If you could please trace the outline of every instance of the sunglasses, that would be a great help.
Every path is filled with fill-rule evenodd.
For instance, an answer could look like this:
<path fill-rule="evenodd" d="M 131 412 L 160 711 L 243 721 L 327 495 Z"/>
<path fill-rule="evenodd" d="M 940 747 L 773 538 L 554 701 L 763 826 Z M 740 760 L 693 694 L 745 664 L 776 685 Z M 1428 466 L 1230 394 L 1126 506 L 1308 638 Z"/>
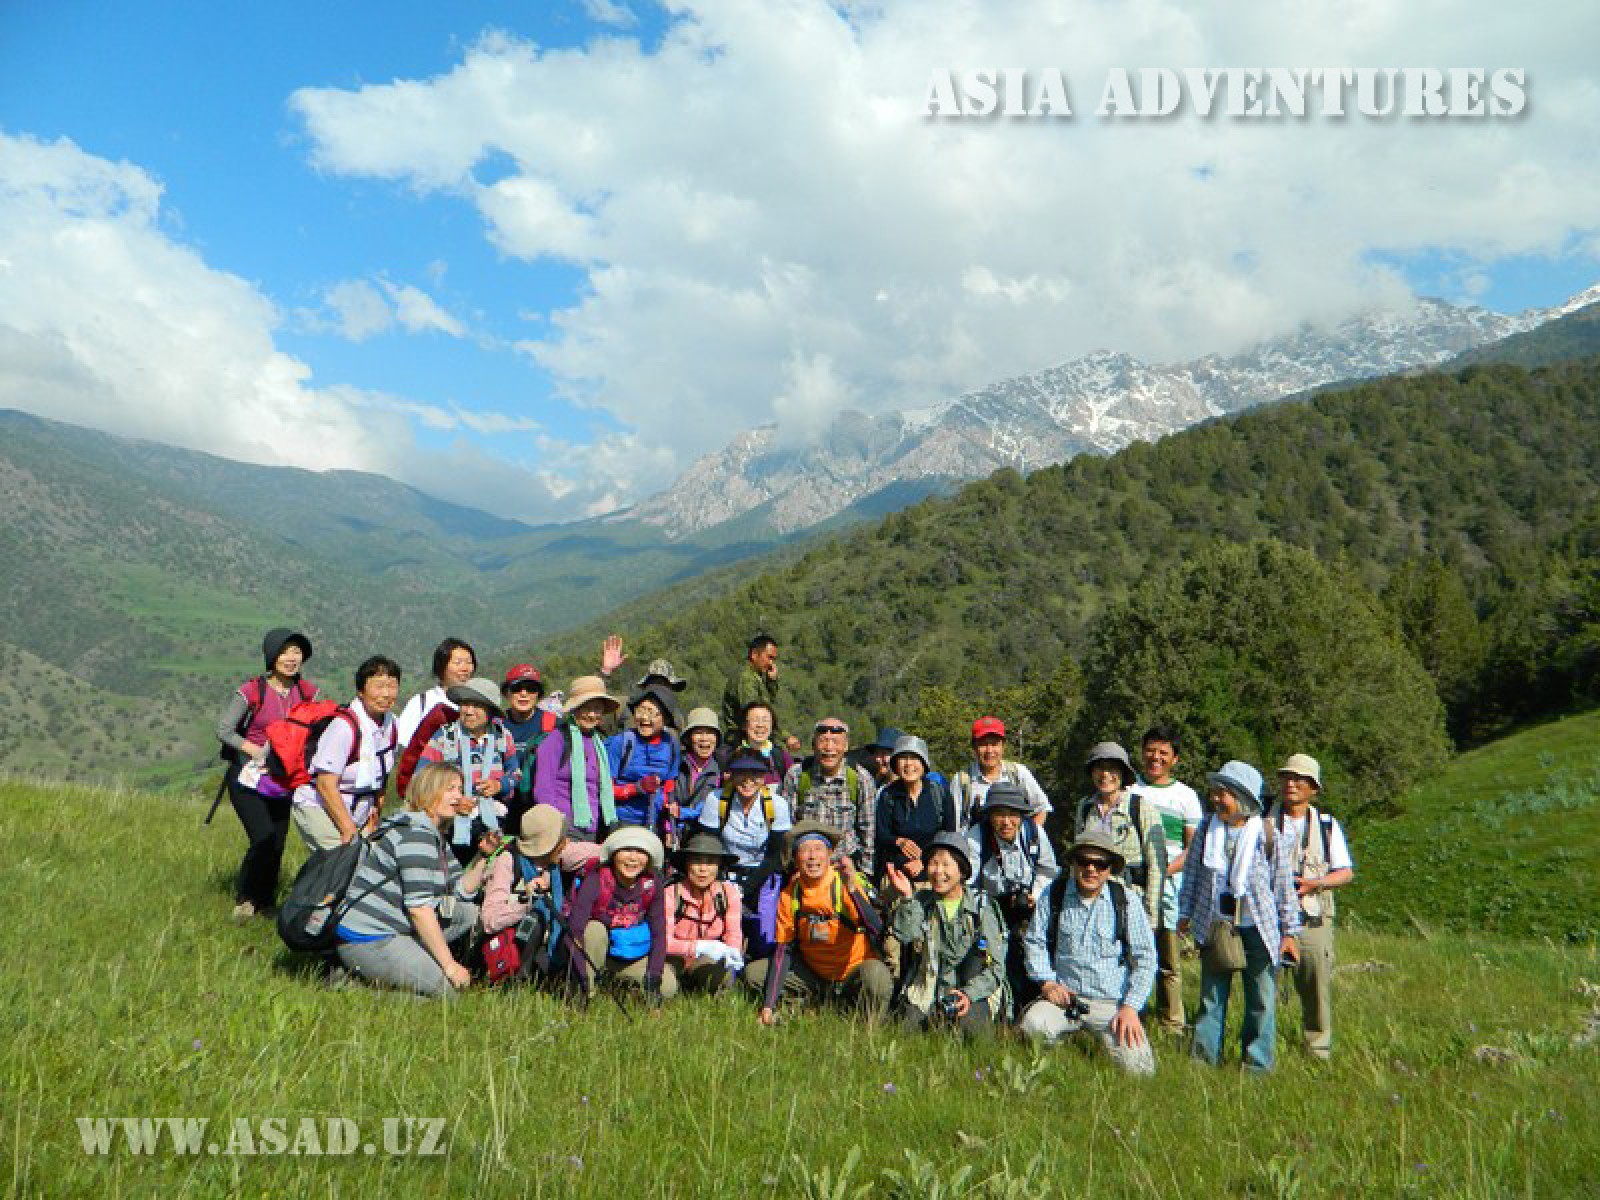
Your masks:
<path fill-rule="evenodd" d="M 1075 866 L 1082 869 L 1089 869 L 1100 872 L 1110 871 L 1111 863 L 1107 858 L 1081 856 L 1073 859 Z"/>
<path fill-rule="evenodd" d="M 526 682 L 520 682 L 509 686 L 506 690 L 511 694 L 526 693 L 540 693 L 543 689 L 539 684 Z"/>
<path fill-rule="evenodd" d="M 849 731 L 846 727 L 835 725 L 818 726 L 815 730 L 815 734 L 842 735 L 847 735 Z"/>

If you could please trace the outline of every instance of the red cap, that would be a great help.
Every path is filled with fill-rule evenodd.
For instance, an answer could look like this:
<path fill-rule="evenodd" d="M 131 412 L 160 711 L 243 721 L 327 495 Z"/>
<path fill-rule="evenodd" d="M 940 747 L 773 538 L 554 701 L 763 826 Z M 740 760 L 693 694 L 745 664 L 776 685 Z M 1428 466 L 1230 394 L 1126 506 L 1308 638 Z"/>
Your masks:
<path fill-rule="evenodd" d="M 1006 730 L 1002 720 L 992 716 L 980 717 L 973 725 L 971 735 L 974 741 L 989 735 L 997 735 L 1003 739 L 1006 735 Z"/>
<path fill-rule="evenodd" d="M 542 677 L 538 669 L 531 664 L 524 663 L 514 665 L 507 670 L 503 682 L 503 687 L 508 687 L 515 683 L 532 682 L 540 685 L 542 690 Z"/>

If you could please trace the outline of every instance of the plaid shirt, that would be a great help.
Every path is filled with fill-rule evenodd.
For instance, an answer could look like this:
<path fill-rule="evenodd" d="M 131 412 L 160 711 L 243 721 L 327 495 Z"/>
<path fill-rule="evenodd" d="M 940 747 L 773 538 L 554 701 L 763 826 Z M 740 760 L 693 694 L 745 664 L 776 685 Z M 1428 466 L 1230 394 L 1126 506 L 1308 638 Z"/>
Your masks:
<path fill-rule="evenodd" d="M 838 774 L 829 778 L 813 774 L 802 803 L 799 783 L 804 764 L 794 764 L 784 776 L 782 790 L 796 824 L 808 820 L 818 820 L 844 832 L 840 849 L 853 860 L 862 874 L 870 880 L 874 866 L 876 814 L 876 786 L 868 771 L 844 761 Z M 852 771 L 857 775 L 858 802 L 852 805 L 845 773 Z"/>
<path fill-rule="evenodd" d="M 1109 885 L 1103 886 L 1097 898 L 1087 906 L 1080 900 L 1075 881 L 1069 880 L 1063 890 L 1063 905 L 1056 946 L 1047 947 L 1053 887 L 1041 895 L 1024 938 L 1027 975 L 1036 982 L 1057 981 L 1076 995 L 1142 1008 L 1151 990 L 1157 970 L 1156 950 L 1151 926 L 1137 895 L 1129 888 L 1127 896 L 1127 929 L 1133 969 L 1122 964 L 1123 949 L 1115 933 L 1114 899 Z"/>
<path fill-rule="evenodd" d="M 1265 828 L 1248 876 L 1248 887 L 1240 902 L 1275 957 L 1282 937 L 1299 934 L 1301 927 L 1300 905 L 1294 888 L 1292 862 L 1296 847 L 1293 838 L 1277 836 L 1273 845 L 1270 864 L 1266 842 L 1272 831 Z M 1189 918 L 1195 942 L 1204 945 L 1218 916 L 1215 900 L 1221 891 L 1216 876 L 1220 873 L 1203 862 L 1204 844 L 1215 816 L 1207 814 L 1202 820 L 1191 843 L 1179 896 L 1179 918 Z"/>

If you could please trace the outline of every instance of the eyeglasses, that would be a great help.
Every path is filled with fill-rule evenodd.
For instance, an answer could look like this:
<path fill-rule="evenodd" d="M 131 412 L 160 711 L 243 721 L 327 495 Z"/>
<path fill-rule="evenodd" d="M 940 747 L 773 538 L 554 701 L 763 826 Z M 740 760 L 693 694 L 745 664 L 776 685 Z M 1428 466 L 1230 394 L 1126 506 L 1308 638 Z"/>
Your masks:
<path fill-rule="evenodd" d="M 1102 872 L 1109 871 L 1111 865 L 1108 859 L 1096 857 L 1078 857 L 1073 860 L 1077 868 Z"/>
<path fill-rule="evenodd" d="M 849 731 L 846 727 L 834 725 L 825 725 L 816 727 L 815 733 L 819 735 L 847 735 Z"/>

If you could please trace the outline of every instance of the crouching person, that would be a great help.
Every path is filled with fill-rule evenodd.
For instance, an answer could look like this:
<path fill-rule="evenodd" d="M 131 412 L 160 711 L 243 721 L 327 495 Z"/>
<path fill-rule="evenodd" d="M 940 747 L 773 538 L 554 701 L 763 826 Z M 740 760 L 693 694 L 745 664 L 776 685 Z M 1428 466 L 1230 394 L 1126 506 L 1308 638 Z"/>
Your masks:
<path fill-rule="evenodd" d="M 487 871 L 487 856 L 497 839 L 489 835 L 464 871 L 452 855 L 443 830 L 476 808 L 476 797 L 465 795 L 461 773 L 451 766 L 435 765 L 418 770 L 407 795 L 406 810 L 378 829 L 349 887 L 350 903 L 338 927 L 338 958 L 349 971 L 369 983 L 440 997 L 467 986 L 471 975 L 452 953 L 452 944 L 465 940 L 478 918 L 478 907 L 468 899 L 477 893 Z"/>
<path fill-rule="evenodd" d="M 599 855 L 599 845 L 569 839 L 567 820 L 550 805 L 534 805 L 521 816 L 519 835 L 494 858 L 483 893 L 482 916 L 485 965 L 490 982 L 553 978 L 564 966 L 566 958 L 562 937 L 565 928 L 561 918 L 577 873 Z"/>
<path fill-rule="evenodd" d="M 1030 976 L 1039 986 L 1040 997 L 1021 1014 L 1021 1032 L 1053 1042 L 1079 1032 L 1093 1035 L 1118 1066 L 1134 1075 L 1153 1075 L 1155 1060 L 1139 1015 L 1153 985 L 1157 962 L 1154 938 L 1144 906 L 1118 878 L 1125 864 L 1113 838 L 1097 829 L 1083 832 L 1068 851 L 1068 870 L 1042 895 L 1027 933 L 1027 963 Z"/>
<path fill-rule="evenodd" d="M 570 914 L 569 938 L 580 939 L 570 946 L 573 969 L 587 999 L 603 981 L 639 987 L 652 1002 L 673 998 L 677 991 L 676 973 L 666 961 L 667 947 L 664 889 L 660 874 L 664 859 L 663 845 L 653 832 L 638 826 L 623 826 L 609 836 L 601 846 L 600 862 L 591 870 L 574 898 Z"/>
<path fill-rule="evenodd" d="M 736 884 L 719 878 L 720 870 L 739 861 L 737 855 L 726 851 L 720 838 L 708 832 L 697 832 L 672 856 L 682 878 L 667 887 L 665 897 L 668 925 L 667 943 L 669 962 L 681 975 L 683 986 L 691 990 L 720 991 L 732 976 L 744 968 L 741 894 Z"/>
<path fill-rule="evenodd" d="M 776 926 L 776 948 L 772 958 L 749 964 L 746 970 L 747 985 L 761 996 L 760 1020 L 763 1025 L 775 1025 L 780 996 L 785 995 L 810 1003 L 833 1002 L 857 1009 L 871 1021 L 880 1018 L 888 1007 L 893 985 L 891 974 L 873 946 L 882 936 L 882 926 L 852 861 L 842 855 L 843 832 L 820 822 L 804 820 L 793 827 L 785 839 L 786 856 L 795 867 L 779 898 Z M 839 852 L 838 866 L 832 859 Z"/>
<path fill-rule="evenodd" d="M 924 872 L 928 888 L 918 892 L 908 876 L 891 862 L 885 868 L 890 887 L 897 895 L 890 923 L 891 932 L 902 946 L 902 982 L 894 1013 L 908 1028 L 955 1027 L 966 1033 L 987 1032 L 1004 1009 L 1005 935 L 995 903 L 981 890 L 968 890 L 963 884 L 971 873 L 970 851 L 965 837 L 945 831 L 930 838 L 924 852 Z"/>

